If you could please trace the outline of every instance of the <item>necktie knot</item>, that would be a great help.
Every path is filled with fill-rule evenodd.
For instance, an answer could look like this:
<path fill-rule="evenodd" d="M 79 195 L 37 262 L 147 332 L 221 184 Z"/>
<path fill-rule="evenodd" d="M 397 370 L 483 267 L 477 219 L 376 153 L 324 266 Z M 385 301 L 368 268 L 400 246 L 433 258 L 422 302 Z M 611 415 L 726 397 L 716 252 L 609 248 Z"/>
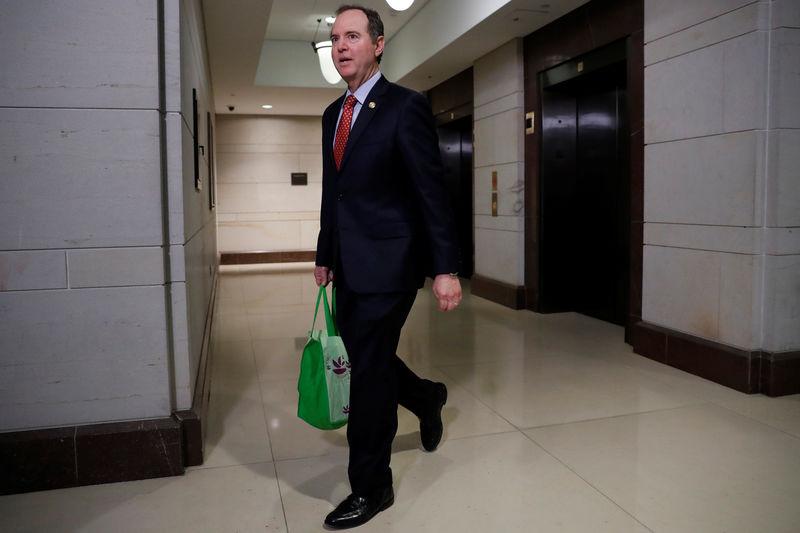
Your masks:
<path fill-rule="evenodd" d="M 334 148 L 334 157 L 337 169 L 337 171 L 340 167 L 349 134 L 355 105 L 357 101 L 356 97 L 351 94 L 346 98 L 335 137 Z"/>

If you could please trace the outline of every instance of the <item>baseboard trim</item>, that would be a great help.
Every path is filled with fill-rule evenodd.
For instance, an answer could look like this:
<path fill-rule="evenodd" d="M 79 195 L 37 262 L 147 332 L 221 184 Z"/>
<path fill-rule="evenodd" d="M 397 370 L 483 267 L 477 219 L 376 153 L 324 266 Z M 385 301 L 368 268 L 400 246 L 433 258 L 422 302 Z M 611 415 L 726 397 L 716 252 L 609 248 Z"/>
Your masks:
<path fill-rule="evenodd" d="M 476 296 L 479 296 L 513 309 L 519 310 L 525 308 L 525 287 L 512 285 L 507 283 L 488 278 L 475 274 L 470 280 L 471 293 Z"/>
<path fill-rule="evenodd" d="M 275 252 L 231 252 L 221 253 L 220 265 L 239 265 L 269 263 L 302 262 L 313 262 L 316 258 L 316 251 L 279 251 Z"/>
<path fill-rule="evenodd" d="M 770 396 L 778 396 L 800 393 L 800 351 L 774 353 L 758 350 L 749 351 L 736 348 L 681 332 L 640 321 L 633 325 L 631 336 L 634 352 L 657 361 L 748 394 L 761 393 Z"/>
<path fill-rule="evenodd" d="M 169 418 L 4 433 L 0 435 L 0 468 L 3 472 L 0 482 L 0 495 L 87 485 L 179 475 L 184 472 L 182 439 L 180 421 Z"/>
<path fill-rule="evenodd" d="M 763 394 L 774 397 L 800 393 L 800 351 L 793 351 L 789 352 L 761 352 L 760 390 Z"/>
<path fill-rule="evenodd" d="M 215 273 L 207 315 L 192 409 L 177 411 L 170 417 L 151 419 L 0 433 L 0 495 L 180 475 L 185 472 L 185 467 L 202 464 L 204 435 L 207 424 L 208 403 L 210 392 L 210 343 L 214 312 L 216 305 L 218 277 Z"/>

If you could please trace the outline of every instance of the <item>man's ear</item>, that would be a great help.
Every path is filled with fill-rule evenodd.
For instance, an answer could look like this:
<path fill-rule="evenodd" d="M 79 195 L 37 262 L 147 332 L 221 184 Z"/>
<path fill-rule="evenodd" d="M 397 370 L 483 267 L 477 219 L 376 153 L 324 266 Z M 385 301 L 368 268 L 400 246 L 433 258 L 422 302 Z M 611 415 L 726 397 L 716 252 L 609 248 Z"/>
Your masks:
<path fill-rule="evenodd" d="M 376 40 L 375 44 L 376 44 L 375 58 L 376 57 L 377 57 L 382 53 L 384 48 L 385 42 L 384 36 L 379 36 Z"/>

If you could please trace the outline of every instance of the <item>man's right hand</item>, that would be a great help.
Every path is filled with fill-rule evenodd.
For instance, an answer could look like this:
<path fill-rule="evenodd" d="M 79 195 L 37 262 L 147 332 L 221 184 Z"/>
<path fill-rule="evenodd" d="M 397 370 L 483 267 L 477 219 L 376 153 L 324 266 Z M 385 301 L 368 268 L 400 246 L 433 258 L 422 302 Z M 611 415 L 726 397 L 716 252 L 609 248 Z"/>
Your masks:
<path fill-rule="evenodd" d="M 327 286 L 328 283 L 333 280 L 333 271 L 327 267 L 323 266 L 316 266 L 314 272 L 315 280 L 318 286 Z"/>

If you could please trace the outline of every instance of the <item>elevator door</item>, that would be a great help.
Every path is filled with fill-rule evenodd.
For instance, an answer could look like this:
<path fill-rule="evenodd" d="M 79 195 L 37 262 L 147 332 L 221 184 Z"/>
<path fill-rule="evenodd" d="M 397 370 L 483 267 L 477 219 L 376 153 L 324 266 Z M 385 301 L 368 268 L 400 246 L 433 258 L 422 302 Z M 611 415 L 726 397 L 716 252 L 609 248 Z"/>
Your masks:
<path fill-rule="evenodd" d="M 624 60 L 551 85 L 542 84 L 541 217 L 540 297 L 543 312 L 575 311 L 623 326 L 627 316 L 629 268 L 629 134 L 627 125 L 626 70 Z"/>
<path fill-rule="evenodd" d="M 473 211 L 472 146 L 473 133 L 472 128 L 472 117 L 468 116 L 439 126 L 437 130 L 444 172 L 445 183 L 452 204 L 461 258 L 461 264 L 459 273 L 461 277 L 469 278 L 473 275 L 474 253 L 473 224 L 472 215 Z"/>

